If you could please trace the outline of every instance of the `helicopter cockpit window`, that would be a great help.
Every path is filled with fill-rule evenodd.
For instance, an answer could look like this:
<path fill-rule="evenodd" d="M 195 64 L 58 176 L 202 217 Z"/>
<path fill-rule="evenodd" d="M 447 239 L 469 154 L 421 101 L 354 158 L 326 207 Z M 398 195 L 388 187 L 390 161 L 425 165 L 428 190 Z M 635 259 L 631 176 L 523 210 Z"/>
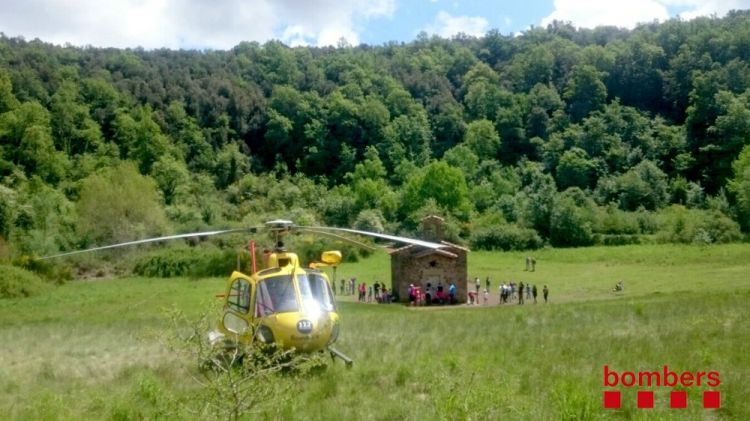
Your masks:
<path fill-rule="evenodd" d="M 315 312 L 324 311 L 326 312 L 335 311 L 335 305 L 329 285 L 323 277 L 315 273 L 309 273 L 304 275 L 297 275 L 298 282 L 303 305 L 308 312 Z"/>
<path fill-rule="evenodd" d="M 230 309 L 240 313 L 247 313 L 250 307 L 251 287 L 250 283 L 244 279 L 237 279 L 232 285 L 227 303 Z"/>
<path fill-rule="evenodd" d="M 297 311 L 298 307 L 296 299 L 294 287 L 290 275 L 282 275 L 264 279 L 259 282 L 257 287 L 256 308 L 256 315 L 261 316 L 269 315 L 275 313 L 279 313 Z"/>

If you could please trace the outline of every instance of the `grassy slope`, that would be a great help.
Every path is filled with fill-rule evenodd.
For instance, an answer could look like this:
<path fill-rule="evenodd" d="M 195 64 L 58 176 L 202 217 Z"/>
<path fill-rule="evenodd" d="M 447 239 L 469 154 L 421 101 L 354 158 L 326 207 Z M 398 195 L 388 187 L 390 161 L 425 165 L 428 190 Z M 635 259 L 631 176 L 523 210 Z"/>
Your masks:
<path fill-rule="evenodd" d="M 706 248 L 659 246 L 547 250 L 536 253 L 538 272 L 523 273 L 523 253 L 471 253 L 469 275 L 492 276 L 493 281 L 511 279 L 550 284 L 554 305 L 459 308 L 446 311 L 341 303 L 344 330 L 338 347 L 356 359 L 355 368 L 347 371 L 340 364 L 306 380 L 280 379 L 294 389 L 287 402 L 266 407 L 266 416 L 321 419 L 468 418 L 590 419 L 614 414 L 601 409 L 602 365 L 621 370 L 653 370 L 667 364 L 675 371 L 717 370 L 721 373 L 722 410 L 700 410 L 700 393 L 690 390 L 688 411 L 665 410 L 666 390 L 656 391 L 657 410 L 635 410 L 633 391 L 623 398 L 624 410 L 615 413 L 627 418 L 708 418 L 747 419 L 750 414 L 750 359 L 744 348 L 750 341 L 750 258 L 750 245 L 732 245 Z M 189 377 L 190 366 L 174 359 L 152 334 L 166 328 L 163 309 L 175 306 L 195 315 L 223 286 L 224 280 L 146 279 L 132 278 L 112 281 L 71 283 L 46 295 L 25 300 L 0 300 L 0 411 L 14 419 L 151 418 L 175 413 L 190 417 L 179 405 L 197 392 Z M 387 277 L 387 256 L 380 254 L 358 264 L 344 266 L 339 273 L 365 280 Z M 614 295 L 608 289 L 619 278 L 625 279 L 626 294 Z"/>

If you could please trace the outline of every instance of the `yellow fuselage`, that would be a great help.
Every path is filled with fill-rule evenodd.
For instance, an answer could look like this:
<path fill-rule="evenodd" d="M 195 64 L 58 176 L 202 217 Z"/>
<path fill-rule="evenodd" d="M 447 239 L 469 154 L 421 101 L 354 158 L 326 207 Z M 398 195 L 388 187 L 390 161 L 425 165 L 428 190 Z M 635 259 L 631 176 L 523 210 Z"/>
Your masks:
<path fill-rule="evenodd" d="M 233 272 L 228 282 L 224 305 L 224 313 L 218 330 L 227 338 L 238 338 L 245 343 L 255 340 L 268 343 L 274 342 L 286 349 L 293 348 L 300 351 L 309 352 L 323 349 L 335 341 L 338 334 L 339 317 L 334 302 L 329 280 L 325 273 L 315 270 L 302 268 L 296 255 L 292 253 L 273 253 L 268 258 L 268 268 L 249 276 L 237 271 Z"/>

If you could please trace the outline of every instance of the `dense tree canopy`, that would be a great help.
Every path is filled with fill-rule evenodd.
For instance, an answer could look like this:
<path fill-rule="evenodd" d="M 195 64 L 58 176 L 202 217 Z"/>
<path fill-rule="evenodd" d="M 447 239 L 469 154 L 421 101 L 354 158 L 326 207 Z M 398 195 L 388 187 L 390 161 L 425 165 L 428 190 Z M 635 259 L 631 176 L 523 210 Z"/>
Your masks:
<path fill-rule="evenodd" d="M 710 17 L 645 24 L 631 30 L 613 28 L 577 29 L 561 21 L 512 37 L 492 31 L 479 38 L 463 36 L 450 40 L 422 35 L 411 43 L 331 48 L 290 48 L 277 41 L 261 44 L 245 41 L 229 51 L 126 50 L 66 47 L 0 36 L 0 238 L 22 252 L 46 252 L 160 232 L 249 223 L 273 216 L 295 215 L 315 222 L 409 232 L 424 212 L 439 212 L 447 219 L 448 231 L 481 247 L 506 249 L 538 246 L 543 242 L 563 246 L 654 240 L 681 241 L 706 240 L 719 241 L 740 238 L 732 219 L 750 231 L 750 43 L 750 12 L 735 11 L 722 18 Z M 690 217 L 721 221 L 721 229 L 690 222 Z"/>

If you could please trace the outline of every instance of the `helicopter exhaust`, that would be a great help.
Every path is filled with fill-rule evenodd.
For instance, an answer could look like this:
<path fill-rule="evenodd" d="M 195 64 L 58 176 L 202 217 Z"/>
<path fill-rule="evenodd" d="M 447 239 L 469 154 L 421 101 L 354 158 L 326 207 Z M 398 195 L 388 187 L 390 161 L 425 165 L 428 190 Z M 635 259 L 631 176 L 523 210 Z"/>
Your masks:
<path fill-rule="evenodd" d="M 340 358 L 345 364 L 347 368 L 351 368 L 353 364 L 353 360 L 341 352 L 336 349 L 332 347 L 327 348 L 331 355 L 332 360 L 335 360 L 336 357 Z"/>

